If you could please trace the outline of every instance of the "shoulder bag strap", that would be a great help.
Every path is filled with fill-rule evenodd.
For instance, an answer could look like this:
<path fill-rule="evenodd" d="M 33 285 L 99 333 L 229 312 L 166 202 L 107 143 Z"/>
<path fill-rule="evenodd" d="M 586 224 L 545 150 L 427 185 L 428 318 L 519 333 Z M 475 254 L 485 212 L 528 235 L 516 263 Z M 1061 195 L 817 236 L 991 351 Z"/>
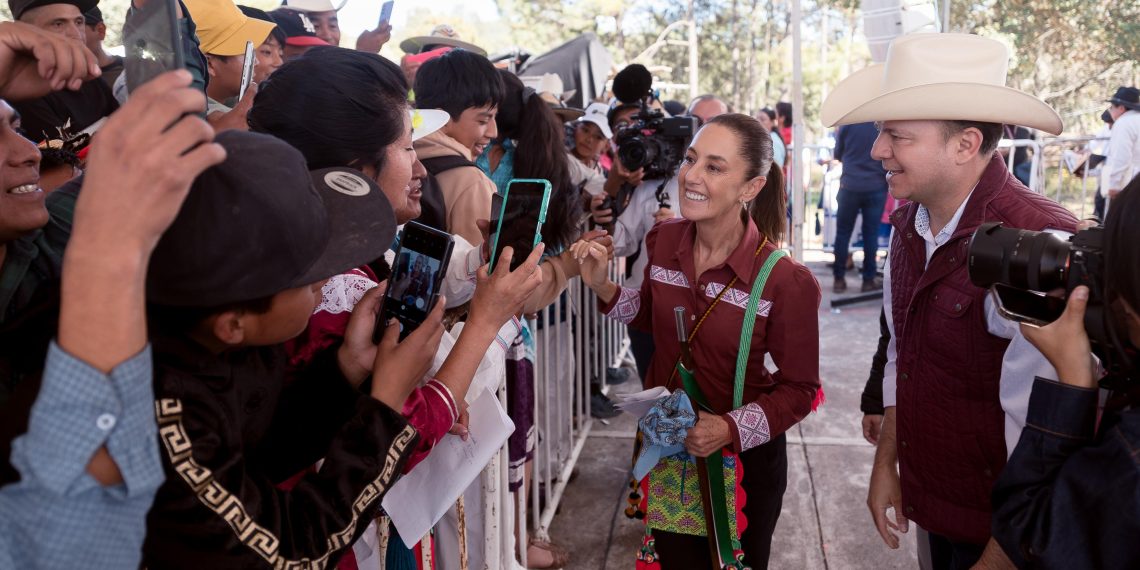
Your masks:
<path fill-rule="evenodd" d="M 761 268 L 753 284 L 743 322 L 735 374 L 733 404 L 733 410 L 742 406 L 744 381 L 751 348 L 751 343 L 760 299 L 771 271 L 779 260 L 787 255 L 786 250 L 776 249 L 767 259 Z"/>

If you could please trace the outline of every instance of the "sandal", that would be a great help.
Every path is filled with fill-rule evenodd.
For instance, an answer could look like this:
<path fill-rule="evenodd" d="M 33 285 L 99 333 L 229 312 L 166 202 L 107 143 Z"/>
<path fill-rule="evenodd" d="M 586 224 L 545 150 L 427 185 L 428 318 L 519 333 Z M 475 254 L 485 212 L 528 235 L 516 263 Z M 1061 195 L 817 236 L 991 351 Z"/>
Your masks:
<path fill-rule="evenodd" d="M 536 566 L 532 564 L 530 556 L 528 554 L 528 568 L 538 570 L 556 570 L 564 567 L 570 562 L 570 554 L 564 549 L 547 541 L 541 540 L 531 537 L 528 541 L 528 549 L 535 548 L 547 551 L 551 556 L 552 562 L 545 566 Z"/>

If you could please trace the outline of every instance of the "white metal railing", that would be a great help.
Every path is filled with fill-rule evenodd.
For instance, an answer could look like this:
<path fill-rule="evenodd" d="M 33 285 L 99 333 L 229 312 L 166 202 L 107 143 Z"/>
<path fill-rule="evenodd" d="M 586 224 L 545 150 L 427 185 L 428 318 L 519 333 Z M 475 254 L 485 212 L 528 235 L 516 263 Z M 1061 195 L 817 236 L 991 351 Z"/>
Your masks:
<path fill-rule="evenodd" d="M 605 372 L 608 367 L 617 366 L 628 347 L 624 325 L 600 315 L 594 294 L 575 277 L 554 303 L 542 311 L 528 322 L 536 343 L 534 416 L 537 438 L 529 496 L 509 492 L 509 452 L 507 443 L 482 472 L 482 516 L 480 520 L 468 520 L 467 525 L 482 524 L 483 545 L 467 544 L 469 548 L 482 548 L 483 566 L 471 570 L 517 570 L 526 567 L 527 524 L 518 525 L 517 520 L 529 521 L 535 535 L 542 540 L 549 539 L 549 529 L 577 461 L 585 445 L 592 426 L 590 414 L 590 383 L 597 377 L 605 390 Z M 621 284 L 624 273 L 624 259 L 610 263 L 610 278 Z M 502 380 L 498 394 L 502 405 L 506 409 L 507 395 L 506 383 Z"/>
<path fill-rule="evenodd" d="M 1056 180 L 1056 185 L 1051 198 L 1060 203 L 1065 204 L 1064 196 L 1066 187 L 1070 186 L 1074 177 L 1080 179 L 1079 210 L 1074 212 L 1080 218 L 1086 217 L 1086 210 L 1091 202 L 1089 193 L 1098 189 L 1096 173 L 1098 169 L 1089 170 L 1089 159 L 1085 159 L 1079 169 L 1080 175 L 1070 171 L 1066 165 L 1063 153 L 1070 151 L 1082 154 L 1087 153 L 1094 144 L 1108 141 L 1106 137 L 1086 136 L 1062 137 L 1047 139 L 1041 143 L 1035 156 L 1032 170 L 1034 177 L 1031 181 L 1030 188 L 1042 194 L 1048 194 L 1050 180 Z"/>
<path fill-rule="evenodd" d="M 543 327 L 540 331 L 532 320 L 537 345 L 535 419 L 538 430 L 538 442 L 534 459 L 531 522 L 538 538 L 545 540 L 557 508 L 592 427 L 589 404 L 591 381 L 596 377 L 605 390 L 606 368 L 617 366 L 628 343 L 625 339 L 625 328 L 621 323 L 606 318 L 598 312 L 596 296 L 576 278 L 572 280 L 559 300 L 543 311 Z M 624 261 L 619 259 L 609 266 L 610 278 L 619 284 L 622 280 Z"/>

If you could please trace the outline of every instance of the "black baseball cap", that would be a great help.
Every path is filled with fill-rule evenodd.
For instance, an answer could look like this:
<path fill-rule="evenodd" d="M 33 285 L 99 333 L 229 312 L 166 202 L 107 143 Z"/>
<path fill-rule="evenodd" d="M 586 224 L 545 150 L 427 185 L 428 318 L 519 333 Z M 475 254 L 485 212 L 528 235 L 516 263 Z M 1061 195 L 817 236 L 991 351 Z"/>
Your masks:
<path fill-rule="evenodd" d="M 313 25 L 305 13 L 287 8 L 279 8 L 267 13 L 285 34 L 287 38 L 285 43 L 289 45 L 307 47 L 331 45 L 324 40 L 316 36 Z"/>
<path fill-rule="evenodd" d="M 86 26 L 95 26 L 96 24 L 104 22 L 103 16 L 101 10 L 96 6 L 84 12 L 83 14 Z"/>
<path fill-rule="evenodd" d="M 308 285 L 378 259 L 392 244 L 396 230 L 395 215 L 386 197 L 375 183 L 356 170 L 340 167 L 309 171 L 301 153 L 283 141 L 268 135 L 239 131 L 225 131 L 214 139 L 228 151 L 226 161 L 203 172 L 195 181 L 176 219 L 160 240 L 152 256 L 147 281 L 147 301 L 166 306 L 207 308 L 263 298 L 291 288 Z"/>
<path fill-rule="evenodd" d="M 30 9 L 55 4 L 69 4 L 77 7 L 82 14 L 97 6 L 99 0 L 8 0 L 8 5 L 13 18 L 18 21 L 24 13 Z"/>

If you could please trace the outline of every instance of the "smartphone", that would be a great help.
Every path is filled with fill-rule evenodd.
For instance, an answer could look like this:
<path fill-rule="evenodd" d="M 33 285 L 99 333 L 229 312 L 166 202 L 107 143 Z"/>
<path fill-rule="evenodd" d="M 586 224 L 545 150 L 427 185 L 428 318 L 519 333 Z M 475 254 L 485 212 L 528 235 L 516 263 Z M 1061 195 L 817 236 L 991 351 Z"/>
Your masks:
<path fill-rule="evenodd" d="M 1066 299 L 1037 292 L 1019 289 L 1001 284 L 995 284 L 991 289 L 991 294 L 999 314 L 1007 319 L 1039 327 L 1045 326 L 1059 319 L 1066 307 Z"/>
<path fill-rule="evenodd" d="M 132 92 L 137 88 L 162 73 L 184 67 L 184 54 L 182 50 L 182 41 L 177 16 L 177 0 L 151 0 L 142 7 L 134 10 L 124 26 L 123 39 L 126 55 L 124 63 L 128 92 Z"/>
<path fill-rule="evenodd" d="M 389 0 L 384 2 L 381 8 L 380 16 L 379 21 L 380 27 L 390 22 L 392 12 L 394 3 L 394 0 Z"/>
<path fill-rule="evenodd" d="M 503 195 L 496 194 L 492 201 L 492 218 L 490 222 L 493 232 L 491 236 L 492 246 L 489 270 L 493 271 L 504 248 L 510 245 L 513 249 L 513 256 L 510 266 L 512 271 L 522 263 L 542 240 L 541 229 L 546 218 L 552 187 L 548 180 L 540 179 L 511 179 Z"/>
<path fill-rule="evenodd" d="M 247 40 L 245 47 L 243 69 L 238 98 L 239 102 L 243 98 L 252 80 L 255 66 L 257 62 L 254 52 L 254 47 L 253 42 Z"/>
<path fill-rule="evenodd" d="M 438 299 L 443 279 L 450 261 L 454 240 L 450 234 L 413 221 L 406 224 L 400 234 L 398 247 L 395 253 L 392 271 L 374 332 L 373 341 L 378 344 L 390 319 L 396 319 L 401 326 L 400 340 L 402 340 L 424 321 Z"/>

